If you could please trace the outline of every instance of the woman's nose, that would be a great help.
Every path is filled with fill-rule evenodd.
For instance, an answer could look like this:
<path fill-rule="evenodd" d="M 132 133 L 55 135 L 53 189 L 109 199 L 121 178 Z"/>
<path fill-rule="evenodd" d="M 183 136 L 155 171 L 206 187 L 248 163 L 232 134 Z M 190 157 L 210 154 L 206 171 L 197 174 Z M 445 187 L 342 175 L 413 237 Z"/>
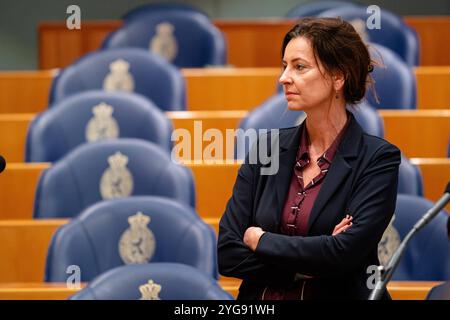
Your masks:
<path fill-rule="evenodd" d="M 291 82 L 291 78 L 288 76 L 286 68 L 281 75 L 278 80 L 280 84 L 287 84 Z"/>

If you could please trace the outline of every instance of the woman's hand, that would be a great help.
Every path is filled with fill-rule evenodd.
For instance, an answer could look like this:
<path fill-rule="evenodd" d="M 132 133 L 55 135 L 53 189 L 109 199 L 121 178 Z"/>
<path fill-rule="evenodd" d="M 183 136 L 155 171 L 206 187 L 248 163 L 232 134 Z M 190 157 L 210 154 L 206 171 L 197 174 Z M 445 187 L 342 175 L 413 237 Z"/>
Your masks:
<path fill-rule="evenodd" d="M 352 221 L 353 217 L 348 215 L 346 215 L 346 217 L 337 225 L 335 227 L 332 235 L 334 236 L 342 232 L 344 232 L 349 228 L 352 226 Z"/>
<path fill-rule="evenodd" d="M 256 227 L 249 227 L 245 232 L 243 242 L 253 251 L 255 251 L 258 244 L 260 237 L 266 232 L 261 229 L 262 228 Z"/>

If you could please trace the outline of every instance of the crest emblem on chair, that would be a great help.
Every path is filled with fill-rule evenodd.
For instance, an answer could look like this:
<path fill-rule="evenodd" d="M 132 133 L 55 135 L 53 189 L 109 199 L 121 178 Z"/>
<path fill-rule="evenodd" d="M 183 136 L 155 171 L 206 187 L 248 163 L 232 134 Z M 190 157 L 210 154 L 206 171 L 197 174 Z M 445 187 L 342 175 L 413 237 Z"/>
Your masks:
<path fill-rule="evenodd" d="M 161 300 L 159 296 L 159 292 L 161 291 L 161 285 L 154 283 L 154 281 L 150 279 L 146 284 L 140 286 L 139 289 L 141 296 L 140 300 Z"/>
<path fill-rule="evenodd" d="M 132 76 L 129 71 L 130 64 L 126 61 L 122 59 L 119 59 L 112 62 L 109 66 L 110 71 L 105 78 L 103 84 L 103 89 L 106 91 L 125 91 L 130 92 L 134 91 L 134 81 Z"/>
<path fill-rule="evenodd" d="M 136 214 L 128 218 L 128 222 L 130 226 L 122 235 L 119 242 L 119 253 L 122 259 L 125 264 L 137 264 L 149 262 L 155 251 L 156 244 L 154 235 L 147 226 L 151 219 L 149 216 L 145 215 L 141 212 L 137 212 Z"/>
<path fill-rule="evenodd" d="M 112 117 L 113 111 L 114 113 L 113 107 L 103 102 L 93 107 L 92 110 L 94 117 L 90 119 L 86 127 L 85 134 L 86 139 L 88 142 L 92 142 L 105 139 L 109 139 L 118 138 L 119 134 L 119 128 L 116 120 Z"/>
<path fill-rule="evenodd" d="M 360 36 L 364 43 L 365 42 L 366 43 L 370 41 L 370 38 L 366 28 L 366 23 L 364 20 L 360 19 L 355 19 L 350 21 L 350 24 L 354 27 L 356 31 Z"/>
<path fill-rule="evenodd" d="M 161 56 L 171 63 L 177 55 L 178 51 L 178 47 L 176 39 L 173 34 L 175 27 L 168 22 L 162 22 L 156 26 L 156 33 L 150 41 L 149 46 L 150 51 Z"/>
<path fill-rule="evenodd" d="M 393 223 L 395 216 L 393 216 L 390 223 L 385 231 L 381 240 L 378 245 L 378 254 L 379 260 L 381 265 L 386 266 L 393 255 L 400 245 L 401 241 L 400 240 L 400 236 L 398 232 L 393 225 Z"/>
<path fill-rule="evenodd" d="M 131 196 L 133 189 L 133 179 L 132 175 L 126 166 L 128 162 L 128 157 L 120 152 L 116 152 L 115 154 L 108 157 L 109 168 L 106 169 L 101 178 L 100 183 L 100 191 L 101 195 L 104 200 L 109 199 Z"/>

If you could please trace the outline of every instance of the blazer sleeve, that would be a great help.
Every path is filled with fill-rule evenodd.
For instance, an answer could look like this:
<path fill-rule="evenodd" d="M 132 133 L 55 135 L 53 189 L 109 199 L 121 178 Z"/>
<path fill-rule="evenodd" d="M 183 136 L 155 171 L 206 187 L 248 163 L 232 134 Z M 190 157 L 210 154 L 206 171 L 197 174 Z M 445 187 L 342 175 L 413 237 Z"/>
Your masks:
<path fill-rule="evenodd" d="M 390 221 L 395 209 L 398 179 L 398 170 L 400 162 L 400 150 L 391 144 L 383 144 L 375 153 L 371 160 L 370 164 L 356 183 L 350 199 L 349 210 L 353 217 L 353 225 L 345 233 L 341 233 L 336 236 L 327 235 L 306 237 L 281 235 L 267 232 L 261 237 L 255 252 L 261 258 L 266 261 L 277 262 L 281 265 L 293 265 L 298 273 L 321 277 L 349 272 L 361 266 L 381 240 L 382 236 Z"/>
<path fill-rule="evenodd" d="M 294 272 L 288 273 L 285 268 L 261 260 L 252 250 L 247 247 L 243 241 L 243 237 L 247 228 L 252 225 L 252 211 L 254 199 L 254 190 L 257 166 L 248 163 L 247 158 L 245 162 L 241 167 L 238 172 L 237 178 L 233 189 L 233 193 L 227 204 L 225 211 L 219 223 L 218 252 L 218 261 L 219 271 L 222 275 L 238 278 L 256 283 L 268 285 L 292 281 L 294 277 Z"/>

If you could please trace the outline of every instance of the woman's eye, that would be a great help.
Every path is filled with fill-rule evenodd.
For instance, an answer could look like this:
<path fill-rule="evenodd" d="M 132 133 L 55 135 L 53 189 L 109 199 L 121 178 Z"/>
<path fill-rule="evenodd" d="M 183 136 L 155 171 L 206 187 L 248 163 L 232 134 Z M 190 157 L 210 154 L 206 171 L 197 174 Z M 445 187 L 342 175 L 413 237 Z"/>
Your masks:
<path fill-rule="evenodd" d="M 297 66 L 296 64 L 296 69 L 298 70 L 302 70 L 306 67 L 304 65 L 298 64 Z"/>

